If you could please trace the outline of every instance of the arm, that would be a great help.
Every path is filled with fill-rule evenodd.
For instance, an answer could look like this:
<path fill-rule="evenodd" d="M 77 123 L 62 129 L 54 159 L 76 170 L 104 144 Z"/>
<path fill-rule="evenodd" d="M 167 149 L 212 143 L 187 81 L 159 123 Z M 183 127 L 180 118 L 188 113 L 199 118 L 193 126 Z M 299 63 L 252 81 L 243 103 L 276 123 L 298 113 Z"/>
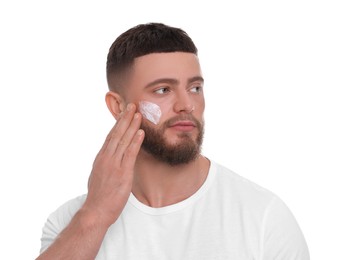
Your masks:
<path fill-rule="evenodd" d="M 131 191 L 135 161 L 144 137 L 144 132 L 139 130 L 141 119 L 141 115 L 135 112 L 135 106 L 132 104 L 109 133 L 103 146 L 95 159 L 89 180 L 88 187 L 88 194 L 84 203 L 80 210 L 77 212 L 68 225 L 57 237 L 50 247 L 39 256 L 36 260 L 53 259 L 72 259 L 76 260 L 81 259 L 95 259 L 104 237 L 108 229 L 117 219 L 121 213 L 127 201 Z"/>

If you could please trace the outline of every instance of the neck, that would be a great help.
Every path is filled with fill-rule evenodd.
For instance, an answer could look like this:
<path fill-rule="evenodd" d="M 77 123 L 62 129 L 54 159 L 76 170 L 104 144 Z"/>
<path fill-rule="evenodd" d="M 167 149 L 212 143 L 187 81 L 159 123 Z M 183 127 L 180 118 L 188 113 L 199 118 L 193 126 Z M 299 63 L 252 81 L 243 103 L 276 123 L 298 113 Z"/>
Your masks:
<path fill-rule="evenodd" d="M 154 157 L 143 151 L 141 151 L 137 158 L 133 183 L 132 192 L 136 198 L 144 204 L 153 207 L 162 207 L 174 204 L 186 199 L 192 195 L 203 185 L 208 173 L 210 164 L 209 160 L 201 155 L 198 156 L 195 160 L 188 163 L 175 166 L 172 166 L 166 163 L 158 161 Z"/>

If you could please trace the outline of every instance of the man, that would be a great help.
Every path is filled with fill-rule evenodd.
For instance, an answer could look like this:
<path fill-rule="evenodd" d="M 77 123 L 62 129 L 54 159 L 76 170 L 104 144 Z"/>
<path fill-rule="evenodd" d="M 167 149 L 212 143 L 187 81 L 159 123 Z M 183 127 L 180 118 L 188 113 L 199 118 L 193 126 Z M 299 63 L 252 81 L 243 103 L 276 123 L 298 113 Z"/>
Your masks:
<path fill-rule="evenodd" d="M 109 134 L 94 162 L 88 185 L 88 194 L 69 201 L 50 216 L 43 230 L 41 254 L 37 259 L 199 259 L 212 259 L 305 260 L 309 259 L 306 243 L 296 221 L 282 201 L 270 192 L 244 179 L 236 174 L 201 155 L 204 122 L 203 115 L 205 106 L 203 92 L 203 79 L 195 45 L 184 30 L 154 23 L 138 25 L 119 36 L 110 48 L 107 61 L 107 78 L 110 91 L 106 95 L 107 106 L 117 122 Z"/>

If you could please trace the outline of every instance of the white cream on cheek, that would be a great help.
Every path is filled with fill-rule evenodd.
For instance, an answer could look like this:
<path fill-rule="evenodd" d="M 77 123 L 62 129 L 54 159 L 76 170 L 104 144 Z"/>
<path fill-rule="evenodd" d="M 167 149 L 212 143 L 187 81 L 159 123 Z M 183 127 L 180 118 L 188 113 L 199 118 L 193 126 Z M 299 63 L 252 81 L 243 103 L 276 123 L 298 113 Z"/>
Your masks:
<path fill-rule="evenodd" d="M 151 102 L 145 101 L 140 101 L 139 104 L 139 111 L 143 116 L 145 118 L 154 124 L 158 125 L 161 115 L 161 111 L 160 107 L 156 104 Z"/>

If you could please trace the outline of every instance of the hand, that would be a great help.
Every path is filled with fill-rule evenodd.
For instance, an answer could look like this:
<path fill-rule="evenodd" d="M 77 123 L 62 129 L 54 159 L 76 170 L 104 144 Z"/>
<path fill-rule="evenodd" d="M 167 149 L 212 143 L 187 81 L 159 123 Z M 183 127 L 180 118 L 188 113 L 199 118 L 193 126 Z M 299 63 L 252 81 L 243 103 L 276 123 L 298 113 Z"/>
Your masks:
<path fill-rule="evenodd" d="M 141 120 L 141 115 L 135 112 L 135 104 L 129 104 L 126 110 L 107 136 L 105 143 L 96 157 L 94 162 L 88 185 L 88 194 L 82 210 L 93 214 L 97 214 L 97 218 L 104 223 L 108 225 L 113 224 L 121 213 L 127 201 L 131 191 L 134 171 L 134 167 L 137 156 L 144 138 L 144 134 L 143 130 L 139 129 Z"/>

